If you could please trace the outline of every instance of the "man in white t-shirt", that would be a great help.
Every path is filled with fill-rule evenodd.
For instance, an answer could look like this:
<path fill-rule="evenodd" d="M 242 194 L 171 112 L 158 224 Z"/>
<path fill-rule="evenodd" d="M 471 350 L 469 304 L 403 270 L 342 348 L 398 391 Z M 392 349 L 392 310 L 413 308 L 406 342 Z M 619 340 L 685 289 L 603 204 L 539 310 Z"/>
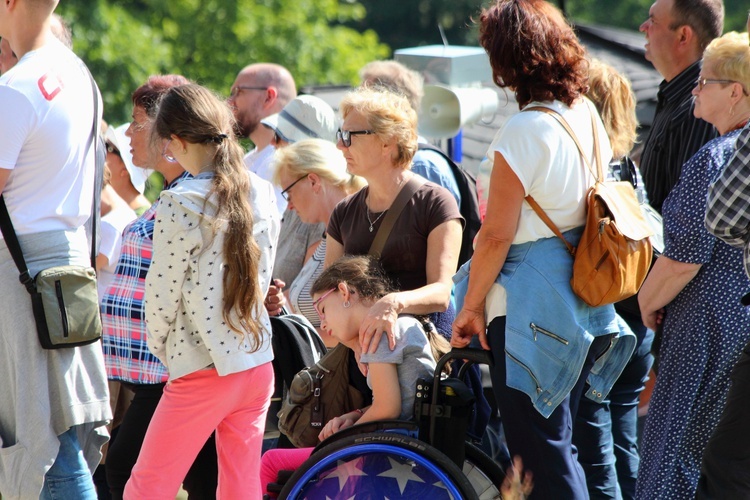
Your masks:
<path fill-rule="evenodd" d="M 90 250 L 84 225 L 91 215 L 95 167 L 93 148 L 86 148 L 94 125 L 101 117 L 94 115 L 94 99 L 101 99 L 93 89 L 87 70 L 76 56 L 50 33 L 50 19 L 57 0 L 10 0 L 0 5 L 0 37 L 6 39 L 19 59 L 13 70 L 0 77 L 0 188 L 32 277 L 43 268 L 67 264 L 90 265 Z M 38 340 L 29 295 L 18 279 L 18 271 L 4 241 L 0 239 L 0 289 L 4 295 L 0 304 L 0 402 L 0 468 L 0 495 L 12 498 L 51 498 L 52 490 L 57 498 L 97 498 L 91 476 L 101 456 L 99 450 L 106 440 L 104 425 L 111 417 L 102 353 L 99 343 L 73 348 L 43 350 Z"/>

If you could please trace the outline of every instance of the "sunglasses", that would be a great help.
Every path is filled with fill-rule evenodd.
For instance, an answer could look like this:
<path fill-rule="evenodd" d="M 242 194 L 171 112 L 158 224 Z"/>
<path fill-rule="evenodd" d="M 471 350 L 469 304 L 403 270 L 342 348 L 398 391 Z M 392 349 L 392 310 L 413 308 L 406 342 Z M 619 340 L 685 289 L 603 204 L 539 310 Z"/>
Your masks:
<path fill-rule="evenodd" d="M 328 291 L 316 300 L 312 304 L 315 309 L 321 320 L 325 319 L 325 315 L 321 312 L 319 308 L 319 304 L 329 295 L 333 292 L 337 290 L 337 288 L 333 288 Z"/>
<path fill-rule="evenodd" d="M 269 87 L 255 86 L 236 86 L 231 89 L 230 93 L 230 97 L 233 98 L 237 97 L 242 91 L 259 90 L 266 91 Z"/>
<path fill-rule="evenodd" d="M 371 135 L 376 133 L 371 130 L 361 130 L 353 131 L 338 129 L 336 135 L 337 141 L 341 141 L 343 145 L 347 148 L 351 146 L 351 137 L 355 135 Z"/>

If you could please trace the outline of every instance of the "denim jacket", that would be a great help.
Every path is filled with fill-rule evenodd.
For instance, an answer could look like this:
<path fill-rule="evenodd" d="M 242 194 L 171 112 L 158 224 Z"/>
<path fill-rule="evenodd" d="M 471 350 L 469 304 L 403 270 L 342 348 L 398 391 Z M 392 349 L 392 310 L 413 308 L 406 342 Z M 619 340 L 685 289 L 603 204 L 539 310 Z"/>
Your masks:
<path fill-rule="evenodd" d="M 570 285 L 573 261 L 565 246 L 559 238 L 553 237 L 511 246 L 504 265 L 496 282 L 505 288 L 507 296 L 506 339 L 506 382 L 508 386 L 526 393 L 538 411 L 547 418 L 571 391 L 580 375 L 589 348 L 595 337 L 614 333 L 609 349 L 597 360 L 587 380 L 590 385 L 585 396 L 599 403 L 605 398 L 627 363 L 635 347 L 636 338 L 628 328 L 620 329 L 612 305 L 594 308 L 587 305 L 574 294 Z M 467 262 L 453 278 L 456 285 L 456 295 L 461 302 L 468 284 L 468 275 L 471 262 Z M 567 240 L 575 245 L 580 238 L 582 227 L 563 233 Z"/>

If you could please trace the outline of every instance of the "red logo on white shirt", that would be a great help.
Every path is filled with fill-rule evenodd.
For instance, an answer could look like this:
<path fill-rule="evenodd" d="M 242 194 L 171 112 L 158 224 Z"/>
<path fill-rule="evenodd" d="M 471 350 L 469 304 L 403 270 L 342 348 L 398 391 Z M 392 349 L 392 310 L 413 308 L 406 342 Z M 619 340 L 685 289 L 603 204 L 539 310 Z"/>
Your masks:
<path fill-rule="evenodd" d="M 64 87 L 62 80 L 56 75 L 44 74 L 38 81 L 38 86 L 46 100 L 50 101 L 55 98 Z"/>

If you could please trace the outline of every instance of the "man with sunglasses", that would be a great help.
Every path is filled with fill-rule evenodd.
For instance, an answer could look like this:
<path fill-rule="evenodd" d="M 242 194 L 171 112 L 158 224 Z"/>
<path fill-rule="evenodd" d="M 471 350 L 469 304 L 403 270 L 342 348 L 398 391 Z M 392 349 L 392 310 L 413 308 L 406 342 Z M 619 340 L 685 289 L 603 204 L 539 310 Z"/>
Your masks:
<path fill-rule="evenodd" d="M 258 63 L 247 66 L 240 71 L 232 86 L 228 102 L 234 111 L 239 134 L 252 140 L 256 147 L 245 156 L 245 162 L 249 169 L 265 180 L 272 181 L 272 157 L 277 145 L 274 137 L 277 131 L 273 128 L 261 125 L 261 120 L 277 117 L 286 106 L 295 100 L 296 94 L 295 84 L 290 72 L 280 65 L 268 63 Z M 304 224 L 294 211 L 286 209 L 287 203 L 283 191 L 284 187 L 274 185 L 279 212 L 282 216 L 282 223 L 274 266 L 274 280 L 266 297 L 265 304 L 269 314 L 278 315 L 285 302 L 281 289 L 292 282 L 302 268 L 306 259 L 315 251 L 324 229 L 321 225 Z"/>

